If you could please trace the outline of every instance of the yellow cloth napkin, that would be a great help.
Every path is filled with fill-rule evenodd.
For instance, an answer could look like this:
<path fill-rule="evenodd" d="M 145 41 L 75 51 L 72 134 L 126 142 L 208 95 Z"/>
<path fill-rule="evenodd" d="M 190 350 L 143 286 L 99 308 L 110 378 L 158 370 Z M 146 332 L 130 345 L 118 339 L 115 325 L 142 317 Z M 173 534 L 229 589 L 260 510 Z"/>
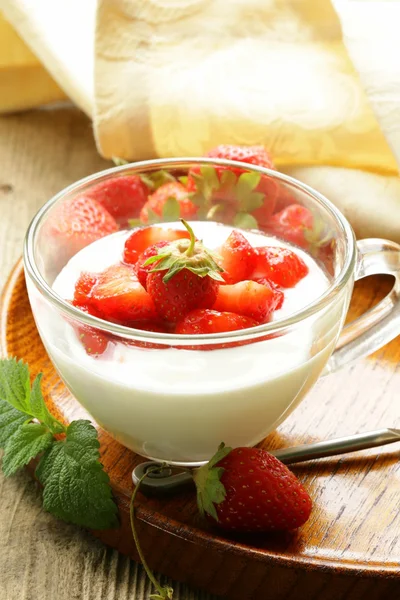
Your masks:
<path fill-rule="evenodd" d="M 117 156 L 131 160 L 162 156 L 200 155 L 219 143 L 264 144 L 271 152 L 279 168 L 314 186 L 336 203 L 349 218 L 359 236 L 371 235 L 388 237 L 400 241 L 400 183 L 398 172 L 400 157 L 400 37 L 397 30 L 400 19 L 400 2 L 380 0 L 143 0 L 98 0 L 96 15 L 94 0 L 58 0 L 50 36 L 44 19 L 46 0 L 0 0 L 0 4 L 26 42 L 31 45 L 58 82 L 77 103 L 93 117 L 95 135 L 99 150 L 106 158 Z M 63 37 L 54 30 L 56 20 L 69 30 L 71 43 L 62 45 Z M 96 18 L 95 45 L 84 45 L 84 30 L 92 37 Z M 33 20 L 35 36 L 29 35 Z M 75 22 L 80 26 L 74 36 Z"/>

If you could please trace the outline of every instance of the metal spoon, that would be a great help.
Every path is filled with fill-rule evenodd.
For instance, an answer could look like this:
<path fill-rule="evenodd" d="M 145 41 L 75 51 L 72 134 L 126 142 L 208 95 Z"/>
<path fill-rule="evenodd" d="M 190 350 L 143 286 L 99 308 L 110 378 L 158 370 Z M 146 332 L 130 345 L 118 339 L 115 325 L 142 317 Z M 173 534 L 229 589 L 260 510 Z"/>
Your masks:
<path fill-rule="evenodd" d="M 311 444 L 302 445 L 290 448 L 276 450 L 270 452 L 285 464 L 290 464 L 328 457 L 380 446 L 400 441 L 400 429 L 391 428 L 378 430 Z M 192 478 L 189 471 L 180 471 L 178 467 L 166 466 L 156 473 L 151 473 L 142 482 L 142 492 L 149 494 L 173 492 L 192 483 Z M 157 466 L 161 468 L 162 464 L 154 461 L 149 461 L 140 464 L 132 471 L 132 478 L 135 486 L 150 467 Z"/>

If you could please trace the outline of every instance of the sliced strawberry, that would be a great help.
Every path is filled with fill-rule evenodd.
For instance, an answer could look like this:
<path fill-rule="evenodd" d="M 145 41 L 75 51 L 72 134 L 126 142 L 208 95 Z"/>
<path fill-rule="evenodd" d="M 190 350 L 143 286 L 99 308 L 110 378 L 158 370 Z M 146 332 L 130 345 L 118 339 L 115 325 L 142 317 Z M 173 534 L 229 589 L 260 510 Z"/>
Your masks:
<path fill-rule="evenodd" d="M 107 350 L 109 343 L 109 337 L 99 329 L 85 325 L 78 325 L 76 321 L 71 321 L 72 325 L 77 336 L 86 350 L 87 354 L 95 356 L 100 356 Z M 100 317 L 100 314 L 90 306 L 87 306 L 83 304 L 77 305 L 74 300 L 73 305 L 76 306 L 85 313 Z"/>
<path fill-rule="evenodd" d="M 99 356 L 103 354 L 107 349 L 109 342 L 108 338 L 99 330 L 85 325 L 81 325 L 75 329 L 78 337 L 85 349 L 88 355 Z"/>
<path fill-rule="evenodd" d="M 148 248 L 153 245 L 163 241 L 170 242 L 180 239 L 189 239 L 189 232 L 185 230 L 167 229 L 155 226 L 151 226 L 134 230 L 125 243 L 123 258 L 124 262 L 132 265 L 136 263 L 140 255 Z"/>
<path fill-rule="evenodd" d="M 152 299 L 137 279 L 133 269 L 126 265 L 115 265 L 110 267 L 100 274 L 98 280 L 93 289 L 91 299 L 93 305 L 103 315 L 106 320 L 123 324 L 144 320 L 157 320 L 157 313 Z"/>
<path fill-rule="evenodd" d="M 170 324 L 158 321 L 140 321 L 136 322 L 129 322 L 128 326 L 132 328 L 147 331 L 159 333 L 173 333 L 173 329 Z M 116 340 L 126 345 L 131 346 L 139 347 L 149 349 L 166 349 L 170 347 L 169 345 L 165 344 L 159 344 L 155 342 L 150 342 L 134 340 L 130 340 L 127 338 L 116 338 Z"/>
<path fill-rule="evenodd" d="M 146 282 L 148 273 L 156 265 L 152 264 L 145 265 L 146 261 L 150 258 L 159 254 L 160 254 L 160 249 L 168 245 L 170 242 L 164 241 L 158 243 L 151 246 L 140 255 L 135 265 L 135 271 L 139 281 L 144 288 L 147 289 Z"/>
<path fill-rule="evenodd" d="M 275 307 L 275 310 L 279 310 L 283 306 L 284 298 L 284 292 L 281 290 L 279 288 L 273 281 L 264 277 L 265 278 L 261 278 L 254 280 L 258 283 L 266 286 L 273 290 L 275 294 L 277 303 Z"/>
<path fill-rule="evenodd" d="M 196 205 L 191 202 L 187 189 L 180 182 L 169 182 L 159 187 L 154 193 L 150 195 L 140 214 L 140 218 L 143 223 L 147 223 L 155 216 L 166 221 L 170 220 L 176 220 L 183 218 L 190 221 L 196 217 L 198 209 Z M 168 218 L 170 214 L 174 214 L 173 219 Z"/>
<path fill-rule="evenodd" d="M 297 245 L 303 248 L 308 248 L 310 244 L 308 237 L 313 228 L 314 219 L 312 213 L 306 208 L 298 204 L 292 204 L 280 212 L 273 215 L 268 221 L 264 223 L 262 228 L 264 231 L 274 235 L 286 241 Z"/>
<path fill-rule="evenodd" d="M 98 275 L 94 273 L 86 272 L 82 272 L 77 281 L 75 285 L 73 304 L 78 307 L 81 306 L 88 306 L 90 303 L 90 297 L 92 290 L 98 279 Z"/>
<path fill-rule="evenodd" d="M 223 244 L 217 251 L 222 260 L 218 261 L 220 265 L 224 270 L 222 276 L 226 282 L 231 284 L 248 279 L 255 267 L 257 259 L 257 255 L 255 250 L 244 236 L 239 231 L 234 230 Z"/>
<path fill-rule="evenodd" d="M 126 225 L 129 219 L 138 218 L 141 210 L 146 202 L 149 190 L 138 175 L 127 175 L 125 176 L 116 176 L 95 185 L 85 193 L 85 195 L 100 203 L 120 224 Z"/>
<path fill-rule="evenodd" d="M 260 284 L 253 281 L 244 281 L 231 285 L 220 285 L 218 292 L 217 299 L 213 307 L 214 310 L 222 312 L 233 312 L 253 319 L 259 323 L 265 323 L 269 320 L 278 303 L 278 299 L 275 290 L 265 285 Z"/>
<path fill-rule="evenodd" d="M 65 202 L 55 209 L 45 226 L 47 235 L 50 243 L 56 244 L 58 258 L 61 257 L 60 262 L 67 260 L 83 248 L 100 238 L 117 231 L 118 226 L 115 220 L 101 204 L 85 196 L 80 196 Z"/>
<path fill-rule="evenodd" d="M 257 248 L 257 261 L 256 266 L 251 276 L 252 280 L 257 280 L 261 278 L 266 278 L 281 287 L 288 288 L 294 286 L 308 274 L 309 270 L 303 259 L 294 252 L 286 248 L 270 246 L 266 246 Z"/>
<path fill-rule="evenodd" d="M 198 309 L 188 313 L 184 319 L 177 324 L 176 329 L 176 334 L 187 334 L 191 335 L 217 333 L 238 330 L 253 327 L 257 325 L 256 321 L 250 318 L 230 312 L 219 312 L 214 310 L 204 309 Z"/>

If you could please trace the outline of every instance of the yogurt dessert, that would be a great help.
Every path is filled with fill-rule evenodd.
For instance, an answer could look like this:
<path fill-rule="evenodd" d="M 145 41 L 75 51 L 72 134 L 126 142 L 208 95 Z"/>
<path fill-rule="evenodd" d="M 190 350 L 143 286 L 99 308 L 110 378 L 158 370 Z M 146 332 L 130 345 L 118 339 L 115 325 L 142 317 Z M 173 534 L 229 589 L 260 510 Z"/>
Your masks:
<path fill-rule="evenodd" d="M 331 245 L 325 241 L 329 220 L 296 201 L 296 196 L 282 191 L 274 178 L 250 171 L 253 163 L 268 166 L 265 152 L 257 148 L 241 149 L 237 159 L 251 163 L 250 168 L 188 164 L 186 174 L 161 171 L 105 178 L 77 195 L 72 193 L 50 210 L 41 227 L 35 250 L 43 277 L 60 301 L 48 302 L 28 277 L 28 291 L 38 329 L 52 361 L 71 392 L 101 426 L 123 444 L 145 457 L 177 464 L 196 465 L 208 460 L 222 441 L 233 447 L 257 444 L 291 412 L 318 378 L 335 346 L 346 313 L 352 286 L 348 285 L 316 310 L 307 311 L 331 286 L 336 265 Z"/>
<path fill-rule="evenodd" d="M 300 330 L 292 334 L 248 343 L 172 345 L 113 338 L 99 331 L 58 319 L 40 325 L 48 351 L 70 389 L 97 422 L 122 443 L 144 456 L 176 463 L 195 464 L 207 460 L 222 439 L 230 445 L 256 444 L 283 419 L 316 380 L 333 348 L 337 330 L 337 321 L 331 319 L 326 342 L 316 346 L 318 319 L 312 319 Z M 150 294 L 138 280 L 144 281 L 139 265 L 152 253 L 155 239 L 160 253 L 169 248 L 168 239 L 181 237 L 188 245 L 184 226 L 178 223 L 113 233 L 88 245 L 71 258 L 54 282 L 53 289 L 64 299 L 73 301 L 80 308 L 102 318 L 137 328 L 158 332 L 195 335 L 255 327 L 262 322 L 278 320 L 302 309 L 323 293 L 329 285 L 329 278 L 307 253 L 261 233 L 242 231 L 221 224 L 209 222 L 192 222 L 196 238 L 203 240 L 205 247 L 216 251 L 221 281 L 212 279 L 218 291 L 207 307 L 188 310 L 174 322 L 158 312 Z M 136 308 L 126 299 L 125 278 L 132 282 L 133 303 L 138 295 Z M 146 266 L 147 278 L 155 262 Z"/>

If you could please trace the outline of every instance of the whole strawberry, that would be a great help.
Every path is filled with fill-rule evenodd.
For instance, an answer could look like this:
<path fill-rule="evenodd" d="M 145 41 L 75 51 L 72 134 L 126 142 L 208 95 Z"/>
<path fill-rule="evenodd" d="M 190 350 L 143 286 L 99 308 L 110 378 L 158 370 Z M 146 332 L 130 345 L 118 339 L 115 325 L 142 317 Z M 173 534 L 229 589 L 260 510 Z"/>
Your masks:
<path fill-rule="evenodd" d="M 146 185 L 138 175 L 129 175 L 125 176 L 117 176 L 101 182 L 95 185 L 86 192 L 85 195 L 101 204 L 116 220 L 121 225 L 126 226 L 129 219 L 133 219 L 138 217 L 142 208 L 146 202 L 149 191 Z"/>
<path fill-rule="evenodd" d="M 187 184 L 187 188 L 192 195 L 192 201 L 199 207 L 200 213 L 222 222 L 233 223 L 238 227 L 255 228 L 268 220 L 274 211 L 278 189 L 276 181 L 269 176 L 250 171 L 252 165 L 273 170 L 275 169 L 270 155 L 263 146 L 219 145 L 208 152 L 207 157 L 245 163 L 249 164 L 249 169 L 241 166 L 231 167 L 216 165 L 193 166 L 190 170 Z"/>
<path fill-rule="evenodd" d="M 211 308 L 216 299 L 220 281 L 224 281 L 220 274 L 223 269 L 218 265 L 212 252 L 196 239 L 193 231 L 187 222 L 180 219 L 190 233 L 190 240 L 183 239 L 172 242 L 160 249 L 160 254 L 150 257 L 143 266 L 153 265 L 147 276 L 146 283 L 146 288 L 161 318 L 171 322 L 178 322 L 190 311 L 199 308 Z"/>
<path fill-rule="evenodd" d="M 207 515 L 216 521 L 221 528 L 231 531 L 250 532 L 293 530 L 301 526 L 308 520 L 312 507 L 312 501 L 303 486 L 291 471 L 275 457 L 263 449 L 242 447 L 234 449 L 228 448 L 221 444 L 215 456 L 194 474 L 197 491 L 197 499 L 200 512 Z"/>
<path fill-rule="evenodd" d="M 197 206 L 191 202 L 188 191 L 182 184 L 177 181 L 173 181 L 164 184 L 157 188 L 148 198 L 140 213 L 140 219 L 142 223 L 146 223 L 161 219 L 167 221 L 172 220 L 176 220 L 176 216 L 187 219 L 191 219 L 195 218 L 198 210 Z"/>

